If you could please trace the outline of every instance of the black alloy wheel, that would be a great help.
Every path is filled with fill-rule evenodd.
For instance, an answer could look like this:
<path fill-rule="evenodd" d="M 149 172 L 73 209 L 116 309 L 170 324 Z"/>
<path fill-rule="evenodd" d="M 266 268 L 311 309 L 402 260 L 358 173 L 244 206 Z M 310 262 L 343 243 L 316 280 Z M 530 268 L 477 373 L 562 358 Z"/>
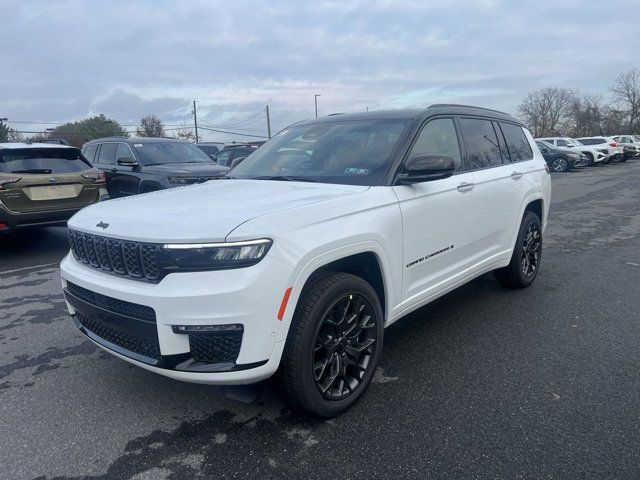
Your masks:
<path fill-rule="evenodd" d="M 537 271 L 539 264 L 541 248 L 542 244 L 541 239 L 541 234 L 539 226 L 537 223 L 530 223 L 527 228 L 523 240 L 521 260 L 522 272 L 525 277 L 529 278 L 533 276 Z"/>
<path fill-rule="evenodd" d="M 341 272 L 326 272 L 309 281 L 298 299 L 277 376 L 281 390 L 292 404 L 322 417 L 330 417 L 340 414 L 356 402 L 365 392 L 373 377 L 382 352 L 384 329 L 384 316 L 379 296 L 375 289 L 363 277 Z"/>
<path fill-rule="evenodd" d="M 533 283 L 539 272 L 542 258 L 542 245 L 543 243 L 541 221 L 537 214 L 531 211 L 526 211 L 522 219 L 510 261 L 508 265 L 498 269 L 494 272 L 497 279 L 505 286 L 511 288 L 525 288 L 529 286 Z"/>
<path fill-rule="evenodd" d="M 375 351 L 377 339 L 376 314 L 371 304 L 362 295 L 355 293 L 347 293 L 335 302 L 326 313 L 318 327 L 313 353 L 313 373 L 316 386 L 322 395 L 329 400 L 341 400 L 352 394 L 361 384 Z"/>

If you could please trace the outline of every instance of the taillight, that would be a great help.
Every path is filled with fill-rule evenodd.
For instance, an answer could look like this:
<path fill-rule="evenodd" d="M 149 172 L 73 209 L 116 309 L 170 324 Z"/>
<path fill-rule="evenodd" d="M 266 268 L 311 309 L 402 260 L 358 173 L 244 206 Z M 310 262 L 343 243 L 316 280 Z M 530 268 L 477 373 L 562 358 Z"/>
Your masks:
<path fill-rule="evenodd" d="M 4 185 L 5 185 L 17 182 L 22 179 L 20 178 L 22 177 L 3 177 L 5 178 L 0 177 L 0 190 L 1 190 L 5 189 Z"/>
<path fill-rule="evenodd" d="M 618 145 L 616 144 L 618 143 L 613 142 L 609 143 L 609 146 L 613 147 L 617 147 Z"/>
<path fill-rule="evenodd" d="M 82 174 L 82 177 L 93 180 L 95 184 L 105 184 L 106 180 L 104 172 L 100 171 L 95 173 Z"/>

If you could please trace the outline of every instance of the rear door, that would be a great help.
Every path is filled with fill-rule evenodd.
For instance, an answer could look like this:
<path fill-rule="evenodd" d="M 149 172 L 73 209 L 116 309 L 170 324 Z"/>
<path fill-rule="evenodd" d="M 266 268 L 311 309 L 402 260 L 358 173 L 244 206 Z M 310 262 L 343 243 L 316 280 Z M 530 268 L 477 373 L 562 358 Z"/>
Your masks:
<path fill-rule="evenodd" d="M 8 183 L 5 183 L 0 191 L 0 201 L 12 212 L 26 212 L 78 208 L 96 202 L 99 198 L 99 188 L 94 179 L 82 176 L 93 170 L 81 154 L 80 150 L 75 148 L 32 148 L 0 150 L 0 178 L 12 180 Z"/>
<path fill-rule="evenodd" d="M 499 123 L 489 118 L 475 117 L 461 117 L 460 126 L 467 156 L 468 165 L 475 173 L 475 201 L 473 206 L 477 221 L 475 236 L 477 240 L 473 263 L 480 268 L 499 260 L 510 247 L 511 238 L 514 230 L 519 223 L 518 218 L 524 196 L 524 178 L 528 172 L 528 165 L 521 164 L 517 166 L 510 162 L 509 152 L 513 150 L 514 158 L 526 158 L 533 160 L 533 153 L 525 138 L 521 127 L 513 124 Z M 506 138 L 512 139 L 516 133 L 513 129 L 519 130 L 521 139 L 525 142 L 526 146 L 519 143 L 509 143 L 503 135 L 503 129 L 508 131 Z M 528 149 L 528 153 L 519 153 L 522 148 Z"/>
<path fill-rule="evenodd" d="M 403 266 L 403 301 L 408 306 L 425 299 L 450 285 L 457 276 L 463 275 L 476 248 L 477 236 L 475 208 L 474 173 L 464 170 L 463 156 L 454 119 L 449 117 L 429 119 L 415 139 L 407 159 L 418 154 L 442 154 L 452 156 L 456 165 L 456 172 L 450 178 L 408 185 L 392 186 L 398 198 L 402 216 L 404 257 Z"/>

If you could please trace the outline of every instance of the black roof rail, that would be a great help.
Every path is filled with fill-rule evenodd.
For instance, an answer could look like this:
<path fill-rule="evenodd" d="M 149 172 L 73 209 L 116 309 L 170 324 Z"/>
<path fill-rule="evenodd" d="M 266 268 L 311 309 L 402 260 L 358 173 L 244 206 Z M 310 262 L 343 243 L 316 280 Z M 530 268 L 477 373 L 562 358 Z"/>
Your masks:
<path fill-rule="evenodd" d="M 511 115 L 505 112 L 493 109 L 482 107 L 472 105 L 460 104 L 433 104 L 426 107 L 428 108 L 451 107 L 462 107 L 471 108 L 489 111 L 506 115 Z"/>

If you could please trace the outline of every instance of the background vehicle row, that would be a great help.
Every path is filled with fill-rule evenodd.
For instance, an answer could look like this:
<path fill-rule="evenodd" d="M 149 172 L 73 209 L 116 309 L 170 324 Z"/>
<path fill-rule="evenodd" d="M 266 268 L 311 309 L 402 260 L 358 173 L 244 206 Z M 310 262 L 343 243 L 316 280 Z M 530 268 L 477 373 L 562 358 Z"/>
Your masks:
<path fill-rule="evenodd" d="M 110 196 L 114 198 L 203 182 L 217 178 L 227 172 L 228 168 L 218 165 L 205 153 L 193 144 L 182 140 L 162 138 L 136 138 L 110 137 L 87 142 L 83 147 L 84 156 L 98 168 L 105 173 L 107 186 Z"/>

